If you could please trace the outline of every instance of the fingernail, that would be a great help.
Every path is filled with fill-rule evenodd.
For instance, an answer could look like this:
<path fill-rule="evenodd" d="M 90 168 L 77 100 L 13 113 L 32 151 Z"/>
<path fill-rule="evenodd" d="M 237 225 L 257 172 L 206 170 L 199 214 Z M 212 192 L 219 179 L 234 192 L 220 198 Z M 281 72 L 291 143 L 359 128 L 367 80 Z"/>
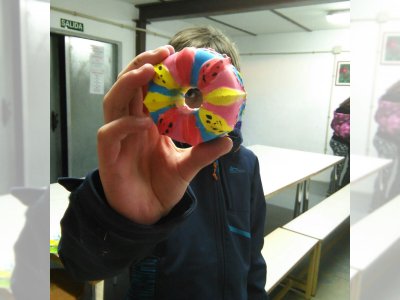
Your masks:
<path fill-rule="evenodd" d="M 146 63 L 139 68 L 131 71 L 136 72 L 140 72 L 147 68 L 153 68 L 153 66 L 151 64 L 147 63 Z"/>
<path fill-rule="evenodd" d="M 157 53 L 161 51 L 166 47 L 164 46 L 160 46 L 162 47 L 159 47 L 154 50 L 153 49 L 153 53 Z"/>
<path fill-rule="evenodd" d="M 226 139 L 228 143 L 229 143 L 231 148 L 233 147 L 233 141 L 229 136 L 225 136 L 224 139 Z"/>

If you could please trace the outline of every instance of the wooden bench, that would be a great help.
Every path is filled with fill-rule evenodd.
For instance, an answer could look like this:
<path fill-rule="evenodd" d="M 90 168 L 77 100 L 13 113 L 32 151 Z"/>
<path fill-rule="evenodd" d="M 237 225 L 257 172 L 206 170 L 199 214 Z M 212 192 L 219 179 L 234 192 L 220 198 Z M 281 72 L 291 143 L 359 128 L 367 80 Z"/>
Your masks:
<path fill-rule="evenodd" d="M 350 185 L 347 186 L 339 190 L 290 222 L 283 226 L 284 229 L 318 240 L 316 247 L 317 255 L 317 263 L 315 266 L 312 289 L 312 295 L 315 296 L 317 285 L 319 267 L 319 263 L 321 255 L 322 242 L 335 231 L 350 218 Z"/>
<path fill-rule="evenodd" d="M 264 246 L 262 250 L 262 254 L 267 264 L 267 279 L 265 288 L 268 294 L 279 284 L 286 279 L 289 273 L 304 259 L 309 255 L 311 255 L 308 267 L 307 279 L 304 288 L 306 300 L 311 298 L 311 297 L 316 265 L 318 262 L 318 253 L 317 248 L 318 240 L 283 228 L 277 228 L 264 238 Z M 276 295 L 274 299 L 282 299 L 283 297 L 294 284 L 294 280 L 290 279 L 282 290 Z"/>
<path fill-rule="evenodd" d="M 399 281 L 399 273 L 400 265 L 399 260 L 400 238 L 400 220 L 399 216 L 400 208 L 400 195 L 397 196 L 372 212 L 358 222 L 352 225 L 350 232 L 351 236 L 350 265 L 354 273 L 351 273 L 350 284 L 352 300 L 373 299 L 399 299 L 400 290 Z"/>

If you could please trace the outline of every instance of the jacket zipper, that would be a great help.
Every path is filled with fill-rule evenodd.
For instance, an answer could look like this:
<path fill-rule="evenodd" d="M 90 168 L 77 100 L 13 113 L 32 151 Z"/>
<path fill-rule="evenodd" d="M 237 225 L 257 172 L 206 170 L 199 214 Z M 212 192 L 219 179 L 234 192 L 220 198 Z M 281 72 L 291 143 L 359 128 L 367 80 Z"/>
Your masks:
<path fill-rule="evenodd" d="M 221 174 L 218 161 L 213 162 L 213 176 L 215 180 L 215 184 L 217 192 L 216 210 L 217 212 L 216 217 L 217 229 L 218 243 L 219 243 L 218 247 L 220 258 L 220 272 L 221 276 L 222 288 L 221 292 L 222 296 L 221 300 L 225 299 L 225 251 L 224 234 L 225 230 L 223 222 L 224 216 L 224 201 L 223 197 L 224 197 L 221 184 L 221 177 L 220 179 Z"/>
<path fill-rule="evenodd" d="M 218 179 L 218 161 L 215 161 L 213 164 L 213 172 L 212 177 L 213 175 L 214 180 L 218 181 L 219 177 Z"/>

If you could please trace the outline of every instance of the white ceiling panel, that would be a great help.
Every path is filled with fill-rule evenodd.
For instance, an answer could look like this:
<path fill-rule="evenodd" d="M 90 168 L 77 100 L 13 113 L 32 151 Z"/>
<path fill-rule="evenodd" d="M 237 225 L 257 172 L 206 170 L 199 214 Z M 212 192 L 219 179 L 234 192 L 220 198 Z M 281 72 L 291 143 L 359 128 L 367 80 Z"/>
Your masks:
<path fill-rule="evenodd" d="M 304 30 L 271 12 L 272 11 L 259 11 L 255 12 L 252 12 L 236 14 L 232 14 L 212 17 L 224 22 L 243 29 L 250 32 L 254 33 L 258 35 L 262 34 L 279 33 L 283 33 L 300 31 L 304 31 Z M 233 32 L 234 35 L 244 35 L 245 33 L 238 31 Z"/>
<path fill-rule="evenodd" d="M 349 25 L 335 25 L 331 24 L 326 21 L 326 14 L 331 11 L 342 10 L 350 9 L 350 1 L 342 2 L 326 4 L 299 7 L 295 7 L 282 9 L 278 9 L 277 11 L 288 17 L 293 20 L 314 31 L 317 30 L 324 30 L 345 28 Z"/>
<path fill-rule="evenodd" d="M 400 1 L 398 0 L 352 0 L 351 3 L 352 8 L 352 12 L 351 16 L 352 20 L 373 19 L 371 20 L 383 18 L 394 19 L 400 19 Z"/>
<path fill-rule="evenodd" d="M 165 21 L 155 21 L 148 25 L 148 28 L 155 31 L 172 37 L 176 32 L 182 29 L 198 25 L 211 25 L 221 30 L 230 37 L 234 37 L 248 35 L 245 31 L 258 35 L 281 33 L 302 32 L 307 31 L 302 26 L 312 31 L 323 30 L 331 30 L 349 27 L 348 25 L 335 25 L 331 24 L 326 21 L 326 15 L 329 11 L 338 10 L 350 9 L 350 1 L 287 8 L 275 10 L 276 12 L 285 16 L 288 20 L 280 16 L 269 10 L 231 14 L 211 16 L 216 22 L 205 17 L 197 18 L 193 18 Z M 157 0 L 118 0 L 138 4 L 144 4 L 158 2 Z M 241 29 L 237 31 L 234 27 Z M 301 26 L 296 25 L 297 22 Z"/>

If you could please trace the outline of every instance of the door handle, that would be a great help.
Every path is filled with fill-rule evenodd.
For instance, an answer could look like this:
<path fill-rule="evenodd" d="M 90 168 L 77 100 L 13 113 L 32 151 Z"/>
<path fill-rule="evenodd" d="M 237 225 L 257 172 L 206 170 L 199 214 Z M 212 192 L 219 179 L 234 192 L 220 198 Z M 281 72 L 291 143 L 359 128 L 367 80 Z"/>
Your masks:
<path fill-rule="evenodd" d="M 53 132 L 57 129 L 59 121 L 59 115 L 53 111 L 51 111 L 51 129 Z"/>

